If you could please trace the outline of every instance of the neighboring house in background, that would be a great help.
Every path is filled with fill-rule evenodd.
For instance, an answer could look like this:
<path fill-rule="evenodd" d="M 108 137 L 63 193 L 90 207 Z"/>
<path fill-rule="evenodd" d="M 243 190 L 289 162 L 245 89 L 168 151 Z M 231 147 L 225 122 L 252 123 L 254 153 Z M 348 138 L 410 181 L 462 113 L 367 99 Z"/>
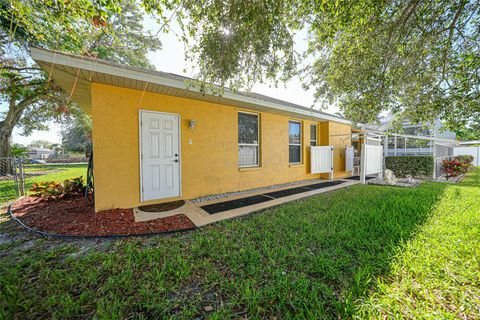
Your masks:
<path fill-rule="evenodd" d="M 460 142 L 459 147 L 454 148 L 454 155 L 468 155 L 473 156 L 473 165 L 478 166 L 480 166 L 480 140 L 473 140 L 469 141 L 466 141 Z"/>
<path fill-rule="evenodd" d="M 49 149 L 41 147 L 29 147 L 28 150 L 28 158 L 31 159 L 46 159 L 52 156 L 53 155 L 53 151 Z"/>
<path fill-rule="evenodd" d="M 381 125 L 374 128 L 375 129 L 386 132 L 398 133 L 407 136 L 415 136 L 428 137 L 437 139 L 454 141 L 456 138 L 456 133 L 446 130 L 442 130 L 443 126 L 442 122 L 438 119 L 431 123 L 421 124 L 413 124 L 407 121 L 402 123 L 402 130 L 395 130 L 393 127 L 392 121 L 389 117 L 381 120 Z M 388 140 L 388 144 L 387 155 L 391 156 L 398 155 L 433 155 L 433 144 L 431 141 L 406 137 L 390 137 Z M 441 142 L 437 142 L 438 145 Z"/>
<path fill-rule="evenodd" d="M 333 146 L 333 177 L 337 178 L 351 175 L 345 169 L 345 148 L 351 146 L 352 129 L 351 122 L 343 118 L 273 98 L 257 94 L 226 92 L 221 96 L 201 92 L 185 83 L 190 79 L 179 75 L 131 67 L 64 53 L 32 48 L 32 57 L 43 69 L 48 71 L 52 76 L 93 119 L 94 186 L 96 211 L 112 208 L 127 208 L 182 199 L 190 199 L 207 195 L 239 191 L 314 178 L 329 178 L 329 173 L 311 173 L 310 154 L 311 146 Z"/>
<path fill-rule="evenodd" d="M 68 152 L 63 149 L 63 148 L 59 146 L 56 146 L 52 148 L 52 155 L 51 157 L 55 159 L 66 159 L 70 158 L 70 156 Z"/>

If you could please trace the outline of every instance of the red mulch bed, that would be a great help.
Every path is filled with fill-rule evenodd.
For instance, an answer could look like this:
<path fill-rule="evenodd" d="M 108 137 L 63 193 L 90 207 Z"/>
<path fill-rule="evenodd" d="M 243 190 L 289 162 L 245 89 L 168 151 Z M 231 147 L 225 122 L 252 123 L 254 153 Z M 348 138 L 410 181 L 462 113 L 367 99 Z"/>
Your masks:
<path fill-rule="evenodd" d="M 12 207 L 13 215 L 29 227 L 45 232 L 56 234 L 76 236 L 99 236 L 147 234 L 195 228 L 195 225 L 185 215 L 181 214 L 169 217 L 157 219 L 146 222 L 135 222 L 132 209 L 115 209 L 107 210 L 95 213 L 93 207 L 86 205 L 82 196 L 57 199 L 50 198 L 28 197 L 23 198 L 14 203 Z"/>

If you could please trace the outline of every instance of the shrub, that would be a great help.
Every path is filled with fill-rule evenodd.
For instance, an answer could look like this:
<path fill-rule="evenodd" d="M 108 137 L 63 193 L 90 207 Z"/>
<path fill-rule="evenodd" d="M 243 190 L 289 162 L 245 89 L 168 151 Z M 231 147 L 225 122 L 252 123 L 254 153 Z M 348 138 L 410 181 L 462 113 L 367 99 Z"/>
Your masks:
<path fill-rule="evenodd" d="M 470 167 L 474 160 L 474 157 L 471 155 L 459 155 L 455 157 L 455 159 L 461 162 L 468 167 Z"/>
<path fill-rule="evenodd" d="M 85 186 L 83 182 L 83 177 L 81 176 L 79 177 L 65 180 L 64 183 L 64 193 L 68 195 L 75 195 L 83 193 Z"/>
<path fill-rule="evenodd" d="M 85 186 L 83 182 L 83 177 L 81 176 L 79 177 L 65 180 L 63 183 L 55 182 L 54 181 L 46 182 L 34 183 L 30 190 L 33 196 L 42 197 L 47 197 L 51 196 L 55 197 L 66 196 L 71 196 L 81 194 L 85 190 Z"/>
<path fill-rule="evenodd" d="M 459 155 L 454 158 L 462 164 L 463 173 L 465 173 L 468 171 L 472 164 L 474 159 L 474 157 L 470 155 Z"/>
<path fill-rule="evenodd" d="M 52 196 L 58 196 L 62 195 L 64 190 L 62 184 L 57 182 L 51 181 L 49 182 L 44 182 L 34 183 L 29 191 L 33 192 L 33 196 L 41 197 Z"/>
<path fill-rule="evenodd" d="M 447 178 L 454 177 L 456 177 L 465 172 L 468 168 L 469 167 L 466 167 L 465 163 L 461 162 L 455 158 L 456 159 L 450 160 L 443 160 L 442 163 L 442 172 L 444 172 Z"/>
<path fill-rule="evenodd" d="M 396 176 L 401 177 L 405 177 L 409 175 L 414 177 L 423 176 L 429 176 L 433 175 L 434 160 L 432 156 L 386 156 L 385 159 L 386 168 L 392 170 Z"/>

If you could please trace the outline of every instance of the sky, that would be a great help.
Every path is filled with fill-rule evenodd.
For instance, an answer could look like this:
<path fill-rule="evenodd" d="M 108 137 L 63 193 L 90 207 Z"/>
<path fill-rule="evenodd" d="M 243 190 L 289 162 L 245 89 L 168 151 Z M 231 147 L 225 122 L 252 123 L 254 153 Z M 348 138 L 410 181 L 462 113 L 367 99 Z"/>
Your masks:
<path fill-rule="evenodd" d="M 188 77 L 192 75 L 192 70 L 189 66 L 185 64 L 183 44 L 179 41 L 174 33 L 160 33 L 162 44 L 162 49 L 155 52 L 151 52 L 148 56 L 149 60 L 153 63 L 157 70 L 167 72 L 183 75 Z M 252 89 L 253 92 L 259 93 L 301 105 L 307 107 L 311 107 L 314 101 L 314 94 L 313 90 L 305 91 L 302 87 L 300 79 L 296 77 L 285 84 L 279 83 L 277 88 L 272 84 L 255 84 Z M 22 136 L 20 129 L 15 129 L 12 137 L 13 143 L 18 143 L 27 145 L 34 140 L 46 140 L 55 143 L 61 143 L 61 138 L 59 134 L 61 128 L 58 124 L 50 123 L 48 131 L 34 131 L 32 135 L 28 136 Z M 306 37 L 306 33 L 301 33 L 295 36 L 296 48 L 300 52 L 305 50 L 307 45 Z M 146 16 L 144 22 L 145 29 L 150 30 L 156 33 L 160 27 L 156 21 L 150 17 Z M 323 111 L 334 113 L 339 110 L 333 106 Z M 180 33 L 178 25 L 173 24 L 171 28 L 175 33 Z M 186 67 L 187 73 L 183 72 Z"/>

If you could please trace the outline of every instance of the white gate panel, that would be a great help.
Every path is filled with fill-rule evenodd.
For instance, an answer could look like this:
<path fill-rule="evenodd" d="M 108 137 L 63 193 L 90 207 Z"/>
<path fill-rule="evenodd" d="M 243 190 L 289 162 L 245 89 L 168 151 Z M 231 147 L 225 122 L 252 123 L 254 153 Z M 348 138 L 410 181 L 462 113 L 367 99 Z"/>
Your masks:
<path fill-rule="evenodd" d="M 362 150 L 361 167 L 361 179 L 362 183 L 365 183 L 365 176 L 373 174 L 377 174 L 381 177 L 383 173 L 383 146 L 379 145 L 373 145 L 363 144 Z"/>
<path fill-rule="evenodd" d="M 353 175 L 354 161 L 354 147 L 352 146 L 345 148 L 346 170 L 347 172 L 351 172 Z"/>
<path fill-rule="evenodd" d="M 330 173 L 332 180 L 333 176 L 333 146 L 312 146 L 310 150 L 311 150 L 311 174 L 322 173 Z"/>
<path fill-rule="evenodd" d="M 366 145 L 366 157 L 365 174 L 367 175 L 372 174 L 379 173 L 383 171 L 383 147 L 381 146 Z"/>
<path fill-rule="evenodd" d="M 454 156 L 463 155 L 470 155 L 474 157 L 474 160 L 472 164 L 475 166 L 479 166 L 480 164 L 480 147 L 478 146 L 471 146 L 469 147 L 454 147 L 454 148 L 453 152 Z"/>

